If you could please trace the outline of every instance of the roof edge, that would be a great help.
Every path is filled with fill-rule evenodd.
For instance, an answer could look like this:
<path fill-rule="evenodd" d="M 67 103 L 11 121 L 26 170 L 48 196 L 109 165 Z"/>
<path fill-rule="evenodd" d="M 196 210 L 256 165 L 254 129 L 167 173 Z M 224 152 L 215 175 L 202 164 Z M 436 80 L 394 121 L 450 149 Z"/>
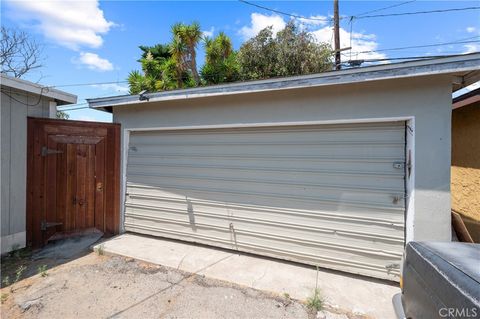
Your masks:
<path fill-rule="evenodd" d="M 326 86 L 392 79 L 444 74 L 452 74 L 480 69 L 480 52 L 471 54 L 461 55 L 449 57 L 410 61 L 400 63 L 379 65 L 314 74 L 253 81 L 231 83 L 211 86 L 150 93 L 145 94 L 149 100 L 139 101 L 139 95 L 127 95 L 87 99 L 90 108 L 99 109 L 111 112 L 111 107 L 133 104 L 139 104 L 173 100 L 190 99 L 205 97 L 262 92 L 269 91 L 311 87 Z"/>
<path fill-rule="evenodd" d="M 51 98 L 56 100 L 59 105 L 72 104 L 77 103 L 77 96 L 73 94 L 59 90 L 46 86 L 41 85 L 25 80 L 8 76 L 4 74 L 1 74 L 1 80 L 0 82 L 1 86 L 9 87 L 26 92 L 43 96 Z"/>

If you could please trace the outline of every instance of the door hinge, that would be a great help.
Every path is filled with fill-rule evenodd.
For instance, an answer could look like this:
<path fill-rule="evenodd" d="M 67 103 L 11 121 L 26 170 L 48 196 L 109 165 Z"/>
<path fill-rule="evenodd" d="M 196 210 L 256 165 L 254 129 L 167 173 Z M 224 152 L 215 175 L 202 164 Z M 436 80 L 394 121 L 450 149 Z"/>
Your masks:
<path fill-rule="evenodd" d="M 52 154 L 59 154 L 64 152 L 62 151 L 57 150 L 49 149 L 45 146 L 43 146 L 41 150 L 41 156 L 46 156 Z"/>
<path fill-rule="evenodd" d="M 63 223 L 57 222 L 48 222 L 44 220 L 42 220 L 41 223 L 41 230 L 46 232 L 47 228 L 54 227 L 61 225 L 63 225 Z"/>

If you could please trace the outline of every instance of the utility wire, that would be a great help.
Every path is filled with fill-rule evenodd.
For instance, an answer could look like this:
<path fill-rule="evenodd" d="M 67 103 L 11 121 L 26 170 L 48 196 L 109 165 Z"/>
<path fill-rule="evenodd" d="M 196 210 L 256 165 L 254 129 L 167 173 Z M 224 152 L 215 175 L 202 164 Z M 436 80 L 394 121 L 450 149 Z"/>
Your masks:
<path fill-rule="evenodd" d="M 434 44 L 420 45 L 400 47 L 381 49 L 376 50 L 352 52 L 353 54 L 377 52 L 390 51 L 409 49 L 428 47 L 443 46 L 453 44 L 463 44 L 480 42 L 480 40 L 475 40 L 469 41 L 472 39 L 480 38 L 480 36 L 475 36 L 471 37 L 459 39 L 451 42 L 438 43 Z M 98 82 L 85 83 L 71 84 L 67 84 L 53 85 L 45 87 L 45 89 L 52 88 L 65 87 L 88 86 L 107 84 L 113 84 L 128 83 L 128 81 L 120 81 Z M 181 77 L 181 79 L 188 79 L 188 75 L 184 77 Z M 172 77 L 172 80 L 177 80 L 177 77 Z"/>
<path fill-rule="evenodd" d="M 480 42 L 480 40 L 473 40 L 467 41 L 457 40 L 459 41 L 440 43 L 423 45 L 419 45 L 403 47 L 390 48 L 366 51 L 353 52 L 354 54 L 367 53 L 377 52 L 392 51 L 408 49 L 433 47 L 449 45 L 456 44 L 478 43 Z"/>
<path fill-rule="evenodd" d="M 429 59 L 442 58 L 456 56 L 459 54 L 455 54 L 453 55 L 447 55 L 427 56 L 414 56 L 408 57 L 388 58 L 368 59 L 358 59 L 361 60 L 363 62 L 377 62 L 395 60 L 414 60 L 419 59 L 417 60 L 424 59 Z"/>
<path fill-rule="evenodd" d="M 48 88 L 42 86 L 39 97 L 36 103 L 32 104 L 26 103 L 15 98 L 5 90 L 2 90 L 2 93 L 9 97 L 11 99 L 19 103 L 28 107 L 36 106 L 39 105 L 42 99 L 44 91 L 48 92 Z M 28 100 L 28 95 L 27 98 Z"/>
<path fill-rule="evenodd" d="M 274 9 L 243 0 L 238 0 L 238 1 L 246 4 L 252 6 L 259 8 L 276 13 L 287 16 L 293 17 L 293 18 L 309 20 L 316 21 L 329 22 L 327 21 L 332 20 L 334 19 L 322 18 L 316 18 L 310 17 L 310 18 L 303 16 L 289 13 Z"/>
<path fill-rule="evenodd" d="M 89 86 L 107 84 L 119 84 L 128 83 L 128 81 L 124 80 L 125 81 L 120 81 L 102 82 L 85 83 L 71 84 L 66 84 L 56 85 L 46 86 L 46 88 L 51 88 L 68 87 L 85 86 Z"/>
<path fill-rule="evenodd" d="M 352 17 L 356 19 L 360 19 L 373 18 L 394 16 L 415 15 L 421 14 L 440 13 L 459 11 L 475 10 L 479 10 L 480 6 L 475 6 L 473 7 L 455 8 L 447 9 L 443 9 L 420 11 L 408 12 L 385 14 L 371 15 L 353 16 L 355 15 L 341 17 L 338 19 L 351 19 Z M 320 21 L 327 22 L 325 21 L 334 20 L 331 18 L 326 19 L 318 18 L 309 18 L 304 16 L 293 14 L 278 10 L 267 7 L 243 0 L 238 0 L 239 2 L 265 10 L 287 16 L 293 17 L 293 18 L 309 20 Z"/>
<path fill-rule="evenodd" d="M 366 15 L 354 18 L 358 19 L 385 17 L 401 16 L 410 15 L 426 14 L 437 13 L 453 12 L 457 11 L 478 10 L 480 9 L 480 6 L 476 6 L 474 7 L 455 8 L 447 9 L 440 9 L 436 10 L 420 11 L 410 12 L 396 13 L 386 14 L 370 15 Z"/>
<path fill-rule="evenodd" d="M 407 4 L 412 3 L 418 1 L 416 0 L 409 0 L 411 1 L 406 1 L 398 4 L 392 5 L 385 7 L 369 11 L 358 14 L 352 15 L 354 17 L 358 17 L 373 13 L 389 9 L 401 6 Z"/>

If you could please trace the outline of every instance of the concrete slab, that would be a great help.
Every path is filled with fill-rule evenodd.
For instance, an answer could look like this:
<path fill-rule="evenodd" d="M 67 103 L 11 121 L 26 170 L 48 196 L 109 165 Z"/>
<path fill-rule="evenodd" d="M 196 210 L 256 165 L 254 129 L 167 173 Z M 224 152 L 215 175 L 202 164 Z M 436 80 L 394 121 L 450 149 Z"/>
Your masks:
<path fill-rule="evenodd" d="M 40 250 L 36 252 L 31 256 L 33 260 L 43 259 L 68 260 L 81 253 L 88 250 L 90 246 L 97 242 L 103 236 L 103 232 L 96 230 L 92 230 L 81 233 L 76 234 L 70 237 L 60 238 L 56 240 L 51 241 L 44 247 Z"/>
<path fill-rule="evenodd" d="M 240 253 L 163 239 L 148 237 L 127 233 L 108 240 L 101 244 L 106 254 L 116 254 L 170 267 L 193 273 L 204 275 L 211 278 L 227 281 L 257 289 L 264 290 L 280 294 L 287 293 L 294 299 L 304 300 L 314 293 L 317 271 L 312 267 Z M 383 281 L 324 269 L 320 269 L 318 273 L 318 286 L 327 305 L 354 313 L 367 315 L 374 318 L 386 319 L 395 317 L 391 301 L 392 296 L 401 291 L 396 284 Z"/>

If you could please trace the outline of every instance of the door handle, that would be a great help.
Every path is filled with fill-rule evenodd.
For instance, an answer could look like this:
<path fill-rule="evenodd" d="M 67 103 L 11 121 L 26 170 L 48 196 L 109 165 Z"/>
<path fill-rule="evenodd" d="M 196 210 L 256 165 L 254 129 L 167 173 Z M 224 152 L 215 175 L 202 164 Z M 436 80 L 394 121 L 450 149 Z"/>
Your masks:
<path fill-rule="evenodd" d="M 82 199 L 81 198 L 78 202 L 78 203 L 81 207 L 84 203 L 84 200 Z"/>

